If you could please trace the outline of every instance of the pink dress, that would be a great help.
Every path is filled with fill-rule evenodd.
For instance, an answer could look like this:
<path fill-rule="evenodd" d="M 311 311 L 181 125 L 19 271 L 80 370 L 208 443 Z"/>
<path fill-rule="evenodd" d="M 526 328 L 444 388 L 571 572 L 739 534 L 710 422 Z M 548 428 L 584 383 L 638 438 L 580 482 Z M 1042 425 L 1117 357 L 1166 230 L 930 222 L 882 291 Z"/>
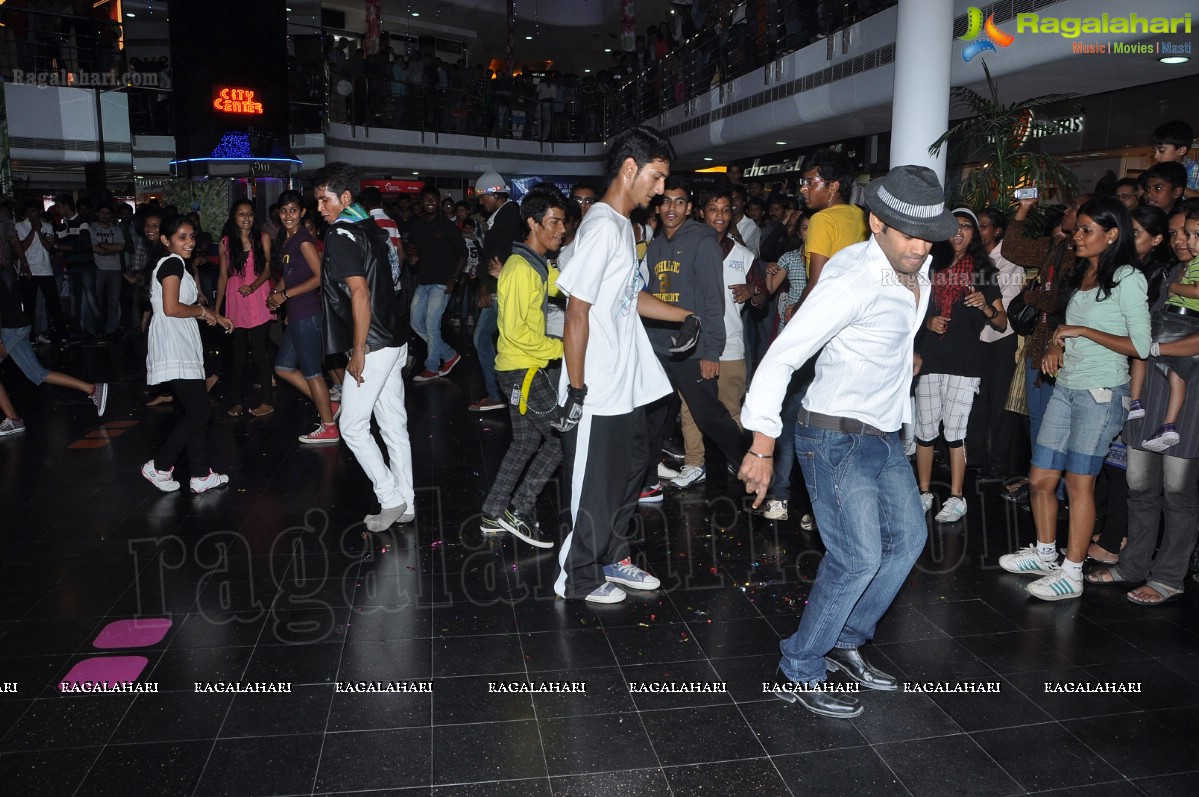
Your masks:
<path fill-rule="evenodd" d="M 267 309 L 266 302 L 270 292 L 269 281 L 264 281 L 251 295 L 243 297 L 238 290 L 243 286 L 251 285 L 256 281 L 253 250 L 247 258 L 246 266 L 241 274 L 234 274 L 230 268 L 225 294 L 226 316 L 231 320 L 236 328 L 252 328 L 274 320 L 274 314 Z M 222 238 L 222 246 L 229 252 L 228 239 Z"/>

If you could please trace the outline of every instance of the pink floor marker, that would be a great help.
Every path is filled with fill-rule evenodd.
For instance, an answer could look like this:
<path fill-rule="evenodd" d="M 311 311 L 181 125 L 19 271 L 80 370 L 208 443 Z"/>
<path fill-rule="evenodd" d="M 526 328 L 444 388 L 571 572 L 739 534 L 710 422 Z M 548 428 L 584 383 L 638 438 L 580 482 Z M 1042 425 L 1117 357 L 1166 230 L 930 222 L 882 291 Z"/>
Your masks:
<path fill-rule="evenodd" d="M 78 685 L 94 685 L 103 684 L 110 688 L 119 684 L 132 683 L 138 678 L 148 663 L 148 658 L 141 656 L 105 656 L 85 659 L 76 664 L 57 686 L 62 691 L 67 691 Z"/>
<path fill-rule="evenodd" d="M 146 647 L 156 644 L 164 638 L 173 622 L 167 618 L 146 618 L 114 621 L 106 625 L 94 641 L 93 646 L 99 649 L 118 649 Z"/>

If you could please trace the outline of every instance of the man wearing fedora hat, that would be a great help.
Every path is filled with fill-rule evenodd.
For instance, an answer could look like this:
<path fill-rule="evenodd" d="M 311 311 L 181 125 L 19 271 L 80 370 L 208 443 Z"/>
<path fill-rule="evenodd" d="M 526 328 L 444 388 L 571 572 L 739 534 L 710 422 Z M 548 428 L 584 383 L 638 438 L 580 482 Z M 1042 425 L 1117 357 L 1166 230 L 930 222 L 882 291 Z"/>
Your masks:
<path fill-rule="evenodd" d="M 924 320 L 930 292 L 929 267 L 931 243 L 946 240 L 958 230 L 955 218 L 944 206 L 942 185 L 930 169 L 906 164 L 871 183 L 866 192 L 871 238 L 837 252 L 824 266 L 819 281 L 762 360 L 744 404 L 742 421 L 755 437 L 738 473 L 760 506 L 771 480 L 775 438 L 781 431 L 780 408 L 793 371 L 818 352 L 816 371 L 797 418 L 795 446 L 826 550 L 796 633 L 779 644 L 782 655 L 774 694 L 824 716 L 850 718 L 863 712 L 859 700 L 834 690 L 852 685 L 824 685 L 828 671 L 840 670 L 863 688 L 897 691 L 898 679 L 867 664 L 859 648 L 873 637 L 877 621 L 889 607 L 923 548 L 927 534 L 917 486 L 898 433 L 903 423 L 911 421 L 909 394 L 914 371 L 914 340 Z"/>

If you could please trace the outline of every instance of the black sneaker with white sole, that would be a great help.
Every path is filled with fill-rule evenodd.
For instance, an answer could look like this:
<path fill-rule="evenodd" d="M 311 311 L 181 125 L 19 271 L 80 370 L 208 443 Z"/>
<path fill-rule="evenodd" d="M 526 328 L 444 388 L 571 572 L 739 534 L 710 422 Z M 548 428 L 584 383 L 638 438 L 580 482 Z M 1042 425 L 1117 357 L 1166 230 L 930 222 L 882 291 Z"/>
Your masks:
<path fill-rule="evenodd" d="M 555 542 L 542 536 L 539 525 L 535 522 L 531 524 L 521 517 L 510 510 L 505 510 L 504 516 L 498 519 L 498 523 L 505 529 L 522 540 L 534 546 L 542 548 L 552 548 Z"/>
<path fill-rule="evenodd" d="M 502 533 L 506 530 L 497 518 L 490 517 L 484 514 L 481 519 L 480 528 L 481 532 L 485 534 L 497 534 Z"/>

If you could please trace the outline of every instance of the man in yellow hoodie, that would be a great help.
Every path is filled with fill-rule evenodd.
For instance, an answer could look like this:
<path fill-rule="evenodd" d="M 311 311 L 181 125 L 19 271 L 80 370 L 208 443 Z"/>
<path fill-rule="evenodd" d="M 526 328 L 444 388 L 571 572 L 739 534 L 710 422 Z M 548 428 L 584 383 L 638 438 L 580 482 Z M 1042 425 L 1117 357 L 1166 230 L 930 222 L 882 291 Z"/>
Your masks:
<path fill-rule="evenodd" d="M 521 219 L 527 233 L 523 242 L 515 244 L 498 277 L 498 337 L 496 364 L 497 379 L 510 413 L 513 439 L 483 506 L 481 529 L 485 534 L 506 531 L 537 547 L 553 548 L 553 540 L 542 535 L 536 520 L 536 498 L 562 462 L 562 448 L 550 425 L 557 417 L 557 378 L 549 373 L 548 364 L 563 357 L 562 341 L 546 335 L 546 306 L 557 271 L 547 263 L 546 254 L 560 249 L 565 235 L 566 200 L 555 188 L 538 186 L 521 201 Z"/>

